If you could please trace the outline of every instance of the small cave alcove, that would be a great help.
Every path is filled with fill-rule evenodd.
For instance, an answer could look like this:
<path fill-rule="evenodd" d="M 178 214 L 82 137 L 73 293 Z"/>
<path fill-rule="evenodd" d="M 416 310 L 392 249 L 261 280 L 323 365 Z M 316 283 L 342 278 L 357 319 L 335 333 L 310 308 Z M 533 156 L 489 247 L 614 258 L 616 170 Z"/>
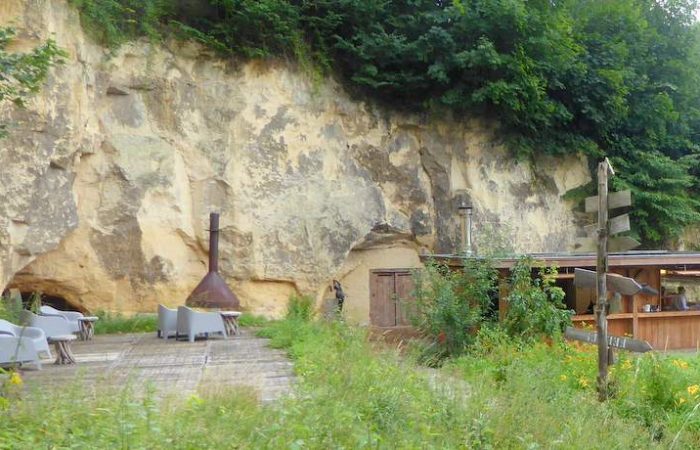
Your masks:
<path fill-rule="evenodd" d="M 86 314 L 85 306 L 81 306 L 80 293 L 70 282 L 56 278 L 40 276 L 26 268 L 15 274 L 8 284 L 6 290 L 15 295 L 18 293 L 22 295 L 22 302 L 25 308 L 29 307 L 34 293 L 41 294 L 41 304 L 51 306 L 57 309 L 65 311 L 79 311 Z"/>
<path fill-rule="evenodd" d="M 51 306 L 59 310 L 70 311 L 80 311 L 80 309 L 64 298 L 60 296 L 41 293 L 41 304 Z M 20 291 L 22 298 L 22 302 L 25 308 L 29 308 L 34 292 L 28 292 Z"/>
<path fill-rule="evenodd" d="M 38 292 L 41 296 L 41 301 L 42 305 L 48 305 L 60 310 L 79 311 L 85 313 L 86 311 L 75 302 L 70 300 L 75 295 L 71 295 L 71 289 L 67 289 L 61 284 L 54 281 L 40 280 L 36 278 L 29 278 L 20 276 L 16 276 L 8 285 L 5 293 L 9 295 L 21 294 L 22 303 L 25 308 L 30 308 L 33 296 Z"/>

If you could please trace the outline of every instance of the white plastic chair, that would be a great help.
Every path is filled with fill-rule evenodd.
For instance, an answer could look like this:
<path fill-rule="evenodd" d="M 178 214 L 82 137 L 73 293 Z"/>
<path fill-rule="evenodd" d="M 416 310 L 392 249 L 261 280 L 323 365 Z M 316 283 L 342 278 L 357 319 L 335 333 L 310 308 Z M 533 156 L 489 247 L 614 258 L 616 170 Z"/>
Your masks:
<path fill-rule="evenodd" d="M 158 304 L 158 327 L 157 334 L 159 338 L 167 339 L 171 334 L 175 334 L 177 338 L 178 331 L 177 324 L 178 310 L 168 308 L 161 304 Z"/>
<path fill-rule="evenodd" d="M 36 364 L 37 368 L 41 369 L 41 363 L 40 359 L 41 355 L 46 355 L 49 359 L 51 355 L 45 333 L 40 329 L 32 327 L 26 327 L 18 326 L 7 321 L 0 319 L 0 364 L 15 363 L 23 363 L 30 362 Z"/>
<path fill-rule="evenodd" d="M 46 305 L 42 305 L 40 308 L 40 315 L 45 316 L 56 316 L 65 318 L 69 323 L 72 329 L 71 333 L 78 332 L 80 331 L 80 325 L 78 319 L 84 317 L 82 313 L 75 311 L 64 311 L 58 310 L 50 306 Z"/>
<path fill-rule="evenodd" d="M 195 341 L 194 339 L 197 334 L 221 333 L 224 338 L 228 338 L 222 316 L 217 312 L 202 312 L 196 311 L 186 306 L 179 306 L 177 313 L 177 334 L 181 336 L 187 336 L 190 343 Z"/>
<path fill-rule="evenodd" d="M 67 335 L 75 333 L 73 326 L 65 317 L 53 315 L 49 316 L 43 315 L 39 315 L 27 310 L 23 310 L 20 315 L 20 319 L 23 324 L 32 327 L 42 329 L 47 339 L 53 336 Z"/>

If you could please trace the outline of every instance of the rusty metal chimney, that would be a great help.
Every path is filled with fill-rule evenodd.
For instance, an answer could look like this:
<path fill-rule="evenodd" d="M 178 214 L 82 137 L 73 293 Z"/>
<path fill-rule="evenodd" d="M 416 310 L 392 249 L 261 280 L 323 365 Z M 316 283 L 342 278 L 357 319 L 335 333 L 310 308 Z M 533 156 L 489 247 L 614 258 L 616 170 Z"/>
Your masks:
<path fill-rule="evenodd" d="M 188 306 L 237 310 L 240 308 L 240 303 L 237 297 L 230 289 L 218 273 L 218 247 L 219 217 L 219 213 L 210 213 L 210 220 L 209 263 L 209 271 L 185 301 Z"/>

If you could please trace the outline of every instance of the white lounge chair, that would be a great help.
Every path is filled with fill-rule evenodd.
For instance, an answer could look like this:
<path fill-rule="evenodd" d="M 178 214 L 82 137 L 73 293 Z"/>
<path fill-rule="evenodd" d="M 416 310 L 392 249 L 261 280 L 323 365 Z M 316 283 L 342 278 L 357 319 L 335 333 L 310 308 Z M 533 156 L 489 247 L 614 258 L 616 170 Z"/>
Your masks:
<path fill-rule="evenodd" d="M 179 306 L 177 314 L 177 334 L 180 336 L 187 336 L 190 343 L 195 341 L 194 339 L 197 334 L 221 333 L 225 339 L 227 335 L 222 316 L 217 312 L 199 312 L 185 306 Z"/>
<path fill-rule="evenodd" d="M 168 335 L 175 334 L 177 338 L 177 325 L 178 311 L 175 309 L 171 309 L 159 304 L 158 307 L 158 325 L 157 336 L 166 339 L 170 336 Z"/>
<path fill-rule="evenodd" d="M 20 320 L 24 325 L 42 329 L 47 339 L 56 336 L 69 335 L 75 332 L 73 325 L 65 317 L 56 315 L 47 316 L 34 314 L 33 312 L 27 310 L 23 310 L 20 315 Z"/>
<path fill-rule="evenodd" d="M 34 363 L 40 370 L 41 366 L 40 356 L 45 355 L 50 358 L 51 354 L 45 334 L 41 329 L 30 327 L 21 327 L 4 320 L 0 319 L 0 364 L 17 363 Z"/>
<path fill-rule="evenodd" d="M 78 319 L 84 317 L 82 313 L 75 311 L 64 311 L 58 310 L 52 307 L 47 305 L 40 306 L 40 315 L 45 316 L 57 316 L 65 318 L 69 322 L 72 329 L 71 333 L 80 331 L 80 325 Z"/>

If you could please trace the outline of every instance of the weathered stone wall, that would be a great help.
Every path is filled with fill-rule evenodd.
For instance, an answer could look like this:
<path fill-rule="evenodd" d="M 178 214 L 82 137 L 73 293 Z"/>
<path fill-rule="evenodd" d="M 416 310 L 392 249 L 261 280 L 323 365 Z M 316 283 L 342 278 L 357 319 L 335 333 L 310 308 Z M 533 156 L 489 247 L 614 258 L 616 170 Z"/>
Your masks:
<path fill-rule="evenodd" d="M 498 129 L 476 119 L 457 121 L 439 117 L 400 115 L 352 99 L 332 79 L 316 85 L 288 64 L 223 62 L 196 45 L 172 43 L 162 46 L 140 42 L 127 45 L 113 54 L 91 42 L 80 28 L 78 14 L 62 0 L 40 1 L 5 0 L 0 3 L 0 24 L 13 24 L 21 33 L 16 49 L 26 49 L 51 36 L 70 54 L 65 64 L 53 70 L 44 90 L 23 110 L 0 107 L 0 118 L 12 121 L 11 137 L 0 141 L 0 287 L 11 284 L 62 296 L 82 308 L 153 312 L 156 303 L 181 304 L 206 271 L 208 212 L 221 212 L 220 270 L 247 308 L 270 315 L 280 314 L 290 293 L 301 292 L 326 297 L 329 280 L 349 270 L 346 261 L 351 250 L 403 248 L 449 254 L 457 248 L 459 235 L 453 195 L 464 190 L 475 209 L 475 228 L 505 235 L 516 251 L 555 251 L 571 249 L 577 228 L 569 203 L 560 198 L 564 192 L 590 180 L 584 159 L 574 157 L 515 163 L 500 143 Z M 476 236 L 477 246 L 486 246 L 491 237 Z M 414 265 L 412 261 L 395 260 L 394 267 Z"/>

